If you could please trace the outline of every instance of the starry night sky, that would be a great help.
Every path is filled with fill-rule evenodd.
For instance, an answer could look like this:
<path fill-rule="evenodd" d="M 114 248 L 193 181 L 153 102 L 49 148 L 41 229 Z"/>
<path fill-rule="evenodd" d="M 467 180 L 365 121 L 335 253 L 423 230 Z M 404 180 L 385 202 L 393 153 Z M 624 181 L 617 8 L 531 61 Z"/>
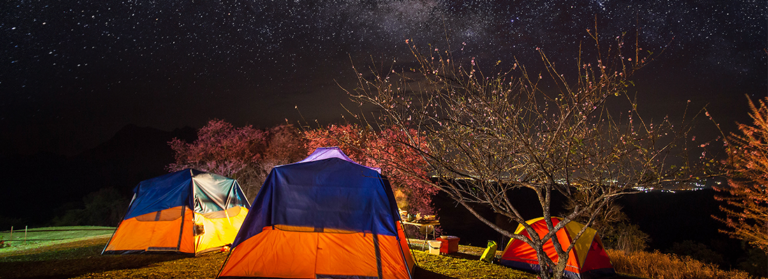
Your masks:
<path fill-rule="evenodd" d="M 475 57 L 482 63 L 491 64 L 500 59 L 510 65 L 514 56 L 527 65 L 540 63 L 536 53 L 537 46 L 560 65 L 572 65 L 580 42 L 588 42 L 586 28 L 593 28 L 596 15 L 600 32 L 607 41 L 623 32 L 641 28 L 640 41 L 644 49 L 658 52 L 666 46 L 666 51 L 635 79 L 641 103 L 652 117 L 681 111 L 689 98 L 694 106 L 707 106 L 726 130 L 734 128 L 733 121 L 747 122 L 745 93 L 756 99 L 768 95 L 768 55 L 764 50 L 768 45 L 768 0 L 696 1 L 637 0 L 543 1 L 459 1 L 425 0 L 380 1 L 375 0 L 339 1 L 188 0 L 184 1 L 118 0 L 7 0 L 0 7 L 0 153 L 32 153 L 46 151 L 71 155 L 104 141 L 128 123 L 168 130 L 185 126 L 199 127 L 212 118 L 224 119 L 237 125 L 252 124 L 261 128 L 300 119 L 296 107 L 306 119 L 327 123 L 340 120 L 347 97 L 336 83 L 346 87 L 354 86 L 351 65 L 364 66 L 372 61 L 407 65 L 410 60 L 405 39 L 412 39 L 419 46 L 430 44 L 444 48 L 450 46 L 456 59 Z"/>

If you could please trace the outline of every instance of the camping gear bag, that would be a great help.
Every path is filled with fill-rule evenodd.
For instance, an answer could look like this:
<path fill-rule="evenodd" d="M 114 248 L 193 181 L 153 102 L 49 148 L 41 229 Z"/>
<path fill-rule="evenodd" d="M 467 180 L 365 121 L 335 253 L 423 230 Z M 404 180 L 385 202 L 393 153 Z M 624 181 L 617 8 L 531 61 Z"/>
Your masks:
<path fill-rule="evenodd" d="M 482 261 L 492 263 L 496 253 L 497 248 L 497 244 L 495 241 L 489 240 L 487 246 L 487 247 L 484 251 L 480 259 Z"/>

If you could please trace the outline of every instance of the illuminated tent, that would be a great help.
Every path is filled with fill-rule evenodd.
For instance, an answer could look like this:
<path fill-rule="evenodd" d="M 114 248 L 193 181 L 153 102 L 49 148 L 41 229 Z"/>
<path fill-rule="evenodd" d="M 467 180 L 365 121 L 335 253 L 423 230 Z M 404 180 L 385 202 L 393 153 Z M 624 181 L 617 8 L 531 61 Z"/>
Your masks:
<path fill-rule="evenodd" d="M 570 252 L 564 274 L 568 278 L 595 278 L 605 276 L 616 275 L 606 251 L 603 247 L 600 237 L 594 229 L 587 228 Z M 512 239 L 504 250 L 500 263 L 507 266 L 523 270 L 537 272 L 541 269 L 538 262 L 535 250 L 529 245 L 520 240 Z M 557 232 L 556 236 L 563 249 L 567 249 L 572 240 L 585 225 L 571 221 L 562 229 Z M 548 228 L 543 217 L 525 221 L 542 237 L 548 233 Z M 551 239 L 545 243 L 543 249 L 554 262 L 558 262 L 558 257 Z M 522 225 L 518 225 L 515 234 L 523 235 L 530 238 L 527 232 Z M 555 217 L 551 218 L 554 227 L 560 222 L 562 218 Z"/>
<path fill-rule="evenodd" d="M 248 211 L 247 200 L 236 180 L 219 175 L 187 169 L 140 182 L 134 189 L 134 195 L 126 215 L 101 254 L 119 254 L 153 252 L 174 252 L 194 254 L 218 249 L 232 243 Z"/>
<path fill-rule="evenodd" d="M 399 214 L 390 185 L 377 169 L 360 165 L 352 161 L 337 148 L 319 148 L 304 161 L 273 168 L 255 200 L 232 247 L 232 251 L 219 274 L 219 278 L 238 278 L 245 277 L 268 278 L 410 278 L 414 262 L 399 220 Z"/>

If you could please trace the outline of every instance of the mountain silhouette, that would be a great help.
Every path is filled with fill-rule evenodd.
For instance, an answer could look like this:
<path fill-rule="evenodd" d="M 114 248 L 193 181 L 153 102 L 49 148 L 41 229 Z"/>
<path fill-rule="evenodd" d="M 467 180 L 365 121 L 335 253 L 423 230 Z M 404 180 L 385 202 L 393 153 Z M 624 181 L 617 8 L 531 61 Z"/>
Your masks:
<path fill-rule="evenodd" d="M 173 152 L 167 143 L 175 137 L 190 142 L 196 139 L 196 132 L 194 128 L 186 127 L 170 131 L 164 131 L 149 127 L 141 127 L 130 124 L 120 129 L 113 137 L 93 148 L 71 157 L 46 152 L 30 155 L 13 154 L 0 156 L 0 174 L 3 178 L 3 200 L 0 204 L 0 228 L 25 225 L 34 226 L 44 225 L 68 208 L 72 208 L 81 203 L 84 196 L 103 188 L 112 187 L 116 189 L 123 195 L 130 197 L 132 188 L 140 181 L 167 173 L 165 166 L 174 161 Z"/>

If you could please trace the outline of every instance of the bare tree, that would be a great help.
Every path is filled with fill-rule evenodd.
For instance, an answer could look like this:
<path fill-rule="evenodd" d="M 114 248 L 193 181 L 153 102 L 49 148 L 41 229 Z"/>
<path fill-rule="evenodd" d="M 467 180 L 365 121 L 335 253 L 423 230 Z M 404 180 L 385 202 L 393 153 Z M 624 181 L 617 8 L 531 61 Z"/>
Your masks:
<path fill-rule="evenodd" d="M 453 58 L 450 49 L 442 51 L 430 45 L 427 52 L 421 52 L 414 41 L 405 40 L 419 65 L 413 68 L 376 70 L 364 74 L 356 70 L 359 80 L 357 88 L 346 91 L 353 99 L 361 104 L 372 104 L 377 108 L 374 118 L 379 127 L 397 127 L 405 131 L 413 129 L 421 136 L 397 141 L 424 158 L 431 171 L 431 177 L 412 175 L 448 194 L 453 200 L 464 207 L 482 222 L 505 236 L 525 242 L 536 250 L 543 278 L 561 278 L 573 243 L 560 243 L 554 234 L 576 217 L 586 214 L 588 227 L 617 197 L 680 178 L 693 168 L 684 162 L 681 167 L 670 166 L 668 160 L 685 146 L 675 144 L 690 131 L 690 126 L 675 125 L 666 117 L 654 124 L 638 115 L 636 99 L 626 91 L 633 83 L 628 79 L 651 60 L 652 54 L 643 51 L 636 45 L 626 48 L 623 35 L 615 38 L 615 45 L 602 50 L 597 31 L 588 30 L 595 48 L 590 62 L 579 53 L 576 63 L 578 70 L 566 77 L 543 52 L 539 51 L 544 71 L 534 74 L 516 60 L 509 70 L 499 70 L 500 61 L 492 67 L 494 74 L 485 75 L 474 57 L 464 66 Z M 550 232 L 541 237 L 528 225 L 509 195 L 510 191 L 519 188 L 530 189 L 536 194 Z M 531 238 L 515 234 L 500 227 L 477 212 L 476 205 L 491 207 L 495 212 L 523 225 Z M 550 205 L 554 194 L 561 194 L 576 204 L 555 227 L 551 221 Z M 543 251 L 543 244 L 552 241 L 560 260 L 554 261 Z M 585 232 L 585 228 L 573 239 L 574 243 Z M 410 173 L 404 165 L 401 172 Z"/>

